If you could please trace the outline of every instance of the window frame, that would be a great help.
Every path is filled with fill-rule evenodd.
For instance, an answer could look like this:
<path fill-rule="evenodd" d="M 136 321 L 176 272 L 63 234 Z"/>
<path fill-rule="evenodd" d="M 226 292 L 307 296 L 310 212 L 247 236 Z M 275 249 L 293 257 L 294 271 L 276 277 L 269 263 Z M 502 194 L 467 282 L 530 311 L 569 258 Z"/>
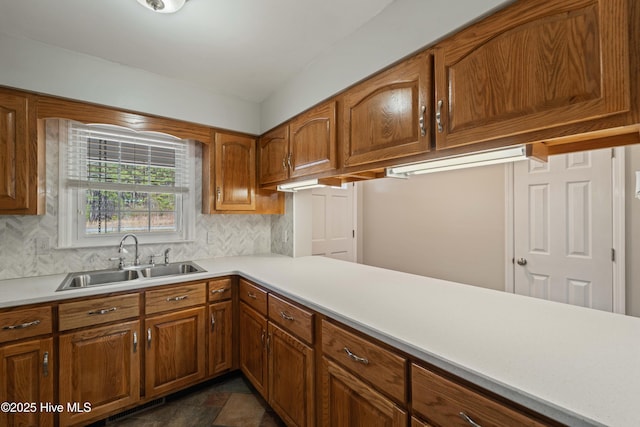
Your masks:
<path fill-rule="evenodd" d="M 86 203 L 86 188 L 69 182 L 67 172 L 70 128 L 72 122 L 68 120 L 60 120 L 59 146 L 58 197 L 58 248 L 83 248 L 117 246 L 124 235 L 133 232 L 129 231 L 123 232 L 91 235 L 86 233 L 85 207 Z M 141 244 L 172 243 L 184 243 L 193 241 L 195 234 L 196 198 L 195 189 L 195 142 L 187 140 L 183 140 L 187 147 L 186 152 L 187 156 L 186 171 L 188 182 L 188 191 L 174 193 L 176 197 L 176 222 L 179 226 L 179 230 L 174 232 L 161 232 L 133 231 L 138 237 Z M 139 132 L 119 127 L 128 131 L 138 133 L 143 137 L 145 132 Z"/>

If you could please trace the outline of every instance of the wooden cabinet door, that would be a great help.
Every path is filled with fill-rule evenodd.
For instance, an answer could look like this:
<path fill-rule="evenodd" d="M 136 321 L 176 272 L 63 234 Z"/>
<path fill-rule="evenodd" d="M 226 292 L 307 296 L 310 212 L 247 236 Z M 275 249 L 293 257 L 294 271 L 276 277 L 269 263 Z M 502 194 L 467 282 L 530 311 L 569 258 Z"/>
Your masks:
<path fill-rule="evenodd" d="M 441 113 L 441 128 L 436 130 L 437 149 L 453 147 L 510 136 L 510 143 L 519 142 L 513 135 L 520 135 L 522 142 L 527 141 L 525 133 L 571 123 L 582 122 L 626 111 L 630 109 L 627 12 L 625 0 L 543 0 L 519 2 L 474 25 L 442 43 L 436 52 L 436 107 Z"/>
<path fill-rule="evenodd" d="M 259 184 L 265 184 L 283 181 L 289 178 L 289 125 L 283 125 L 267 133 L 260 138 L 259 145 Z"/>
<path fill-rule="evenodd" d="M 208 372 L 210 376 L 216 375 L 232 368 L 233 361 L 232 342 L 232 301 L 229 300 L 209 305 L 209 312 L 210 329 L 209 336 L 209 349 Z"/>
<path fill-rule="evenodd" d="M 267 319 L 248 306 L 243 302 L 241 302 L 239 315 L 240 337 L 240 367 L 243 373 L 261 395 L 268 401 L 267 354 L 266 340 L 267 336 Z"/>
<path fill-rule="evenodd" d="M 53 426 L 53 413 L 48 413 L 40 410 L 40 402 L 54 402 L 53 395 L 53 380 L 55 371 L 53 361 L 53 342 L 52 338 L 24 342 L 19 344 L 0 346 L 0 379 L 0 402 L 34 403 L 36 407 L 29 407 L 25 410 L 5 411 L 0 411 L 0 425 L 8 427 L 21 426 L 37 426 L 46 427 Z"/>
<path fill-rule="evenodd" d="M 42 208 L 44 194 L 38 194 L 39 178 L 39 171 L 45 167 L 37 162 L 44 162 L 44 150 L 39 153 L 39 144 L 37 138 L 35 110 L 29 100 L 28 96 L 10 92 L 0 91 L 0 214 L 38 214 Z"/>
<path fill-rule="evenodd" d="M 166 393 L 196 382 L 205 377 L 205 308 L 201 307 L 169 313 L 145 319 L 146 343 L 145 374 L 145 390 L 146 398 Z"/>
<path fill-rule="evenodd" d="M 271 406 L 289 426 L 315 426 L 314 361 L 314 350 L 273 324 L 269 323 L 269 336 L 268 340 L 269 360 L 269 402 Z"/>
<path fill-rule="evenodd" d="M 343 96 L 344 109 L 343 120 L 343 165 L 348 167 L 411 155 L 429 151 L 431 136 L 430 122 L 431 112 L 431 91 L 432 57 L 430 51 L 418 55 L 348 90 Z"/>
<path fill-rule="evenodd" d="M 411 419 L 411 427 L 432 427 L 431 424 L 429 424 L 417 418 L 413 417 Z"/>
<path fill-rule="evenodd" d="M 256 141 L 252 138 L 220 133 L 215 133 L 215 210 L 238 210 L 247 211 L 256 209 Z"/>
<path fill-rule="evenodd" d="M 406 427 L 408 422 L 407 413 L 381 394 L 336 364 L 323 357 L 322 366 L 322 427 L 344 427 L 357 426 L 380 427 Z"/>
<path fill-rule="evenodd" d="M 82 405 L 86 402 L 91 404 L 90 412 L 68 411 L 66 406 L 60 416 L 60 425 L 70 425 L 89 419 L 94 419 L 103 414 L 111 413 L 119 408 L 130 405 L 138 401 L 140 397 L 140 354 L 142 346 L 139 333 L 140 325 L 138 320 L 115 325 L 88 329 L 61 335 L 59 339 L 59 402 L 65 405 L 69 403 L 79 403 L 79 409 L 84 409 Z"/>
<path fill-rule="evenodd" d="M 289 125 L 290 131 L 290 177 L 296 177 L 303 176 L 335 169 L 337 165 L 336 156 L 336 101 L 323 104 L 293 119 Z"/>

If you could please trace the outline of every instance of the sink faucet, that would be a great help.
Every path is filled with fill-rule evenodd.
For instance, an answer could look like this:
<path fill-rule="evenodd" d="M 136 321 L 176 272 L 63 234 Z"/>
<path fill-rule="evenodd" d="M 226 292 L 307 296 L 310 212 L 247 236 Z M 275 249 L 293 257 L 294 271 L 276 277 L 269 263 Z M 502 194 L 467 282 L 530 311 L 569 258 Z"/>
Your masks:
<path fill-rule="evenodd" d="M 169 253 L 171 249 L 172 248 L 167 248 L 164 252 L 164 261 L 165 265 L 168 264 L 169 264 Z"/>
<path fill-rule="evenodd" d="M 124 244 L 125 240 L 129 237 L 133 238 L 135 242 L 135 252 L 134 265 L 136 266 L 140 265 L 138 246 L 138 239 L 136 235 L 134 234 L 125 234 L 122 238 L 120 242 L 118 252 L 120 253 L 127 252 L 124 248 Z"/>

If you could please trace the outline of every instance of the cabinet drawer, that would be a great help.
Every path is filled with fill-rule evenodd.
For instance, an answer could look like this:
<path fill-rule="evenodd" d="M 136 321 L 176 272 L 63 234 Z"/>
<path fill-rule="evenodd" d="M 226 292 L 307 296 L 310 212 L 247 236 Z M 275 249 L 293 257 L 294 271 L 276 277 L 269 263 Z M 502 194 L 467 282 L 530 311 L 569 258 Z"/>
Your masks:
<path fill-rule="evenodd" d="M 293 304 L 283 300 L 269 293 L 268 298 L 268 308 L 270 320 L 297 336 L 309 344 L 313 344 L 313 314 Z"/>
<path fill-rule="evenodd" d="M 232 297 L 232 278 L 221 278 L 209 281 L 208 286 L 208 298 L 209 302 L 213 302 L 218 301 L 229 299 Z"/>
<path fill-rule="evenodd" d="M 0 343 L 31 337 L 39 335 L 52 333 L 52 321 L 51 306 L 40 307 L 11 311 L 0 313 Z"/>
<path fill-rule="evenodd" d="M 240 279 L 240 300 L 244 302 L 260 313 L 266 316 L 267 314 L 267 292 L 264 290 L 243 279 Z"/>
<path fill-rule="evenodd" d="M 59 329 L 61 331 L 116 321 L 139 316 L 139 294 L 132 294 L 93 299 L 60 304 L 59 307 Z"/>
<path fill-rule="evenodd" d="M 145 299 L 146 297 L 145 307 L 147 315 L 155 313 L 203 304 L 207 301 L 206 294 L 206 282 L 200 282 L 159 289 L 145 292 Z"/>
<path fill-rule="evenodd" d="M 500 426 L 504 425 L 515 426 L 543 426 L 544 424 L 461 385 L 412 363 L 411 372 L 412 396 L 412 404 L 413 410 L 434 424 L 441 425 L 468 427 L 473 421 L 476 425 L 489 426 Z"/>
<path fill-rule="evenodd" d="M 342 328 L 323 320 L 322 325 L 322 349 L 324 353 L 338 362 L 343 366 L 371 383 L 382 392 L 402 403 L 406 403 L 406 380 L 407 360 L 369 341 L 349 332 Z"/>

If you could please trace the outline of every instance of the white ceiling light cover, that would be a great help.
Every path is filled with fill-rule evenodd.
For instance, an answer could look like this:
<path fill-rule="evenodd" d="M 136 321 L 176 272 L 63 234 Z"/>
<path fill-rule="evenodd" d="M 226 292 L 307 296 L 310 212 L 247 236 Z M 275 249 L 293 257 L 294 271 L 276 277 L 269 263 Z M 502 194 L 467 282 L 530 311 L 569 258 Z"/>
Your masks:
<path fill-rule="evenodd" d="M 175 13 L 183 7 L 187 0 L 137 0 L 140 4 L 149 9 L 159 13 Z"/>

